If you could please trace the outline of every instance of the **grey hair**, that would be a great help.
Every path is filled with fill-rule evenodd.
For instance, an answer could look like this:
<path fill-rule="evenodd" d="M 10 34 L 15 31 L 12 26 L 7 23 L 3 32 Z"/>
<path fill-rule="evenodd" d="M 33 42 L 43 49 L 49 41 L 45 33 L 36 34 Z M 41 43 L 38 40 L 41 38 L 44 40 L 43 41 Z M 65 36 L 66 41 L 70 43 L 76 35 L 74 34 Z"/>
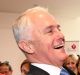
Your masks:
<path fill-rule="evenodd" d="M 14 35 L 16 39 L 17 42 L 19 42 L 19 40 L 23 39 L 27 40 L 31 40 L 32 35 L 31 37 L 31 31 L 32 29 L 30 20 L 24 15 L 25 16 L 20 16 L 16 21 L 14 25 L 12 26 Z"/>
<path fill-rule="evenodd" d="M 16 41 L 19 42 L 19 40 L 23 39 L 30 40 L 32 39 L 32 33 L 31 35 L 32 29 L 32 24 L 33 24 L 30 17 L 30 14 L 34 13 L 38 11 L 48 12 L 49 11 L 44 8 L 38 6 L 27 10 L 23 13 L 22 12 L 21 16 L 18 17 L 18 18 L 12 27 L 13 29 L 13 31 Z"/>

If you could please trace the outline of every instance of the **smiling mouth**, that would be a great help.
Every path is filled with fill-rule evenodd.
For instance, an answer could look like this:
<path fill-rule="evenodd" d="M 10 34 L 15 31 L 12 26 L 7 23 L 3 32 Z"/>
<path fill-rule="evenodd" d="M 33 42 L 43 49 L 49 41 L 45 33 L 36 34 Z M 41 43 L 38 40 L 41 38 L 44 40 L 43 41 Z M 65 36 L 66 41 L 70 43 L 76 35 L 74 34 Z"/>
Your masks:
<path fill-rule="evenodd" d="M 65 39 L 64 38 L 60 38 L 57 43 L 57 40 L 55 45 L 55 43 L 53 43 L 54 45 L 54 49 L 59 49 L 64 48 L 65 43 Z"/>
<path fill-rule="evenodd" d="M 62 46 L 58 46 L 60 47 L 54 47 L 54 49 L 59 49 L 64 47 Z"/>
<path fill-rule="evenodd" d="M 54 49 L 60 49 L 64 47 L 63 45 L 57 45 L 59 46 L 55 46 Z"/>

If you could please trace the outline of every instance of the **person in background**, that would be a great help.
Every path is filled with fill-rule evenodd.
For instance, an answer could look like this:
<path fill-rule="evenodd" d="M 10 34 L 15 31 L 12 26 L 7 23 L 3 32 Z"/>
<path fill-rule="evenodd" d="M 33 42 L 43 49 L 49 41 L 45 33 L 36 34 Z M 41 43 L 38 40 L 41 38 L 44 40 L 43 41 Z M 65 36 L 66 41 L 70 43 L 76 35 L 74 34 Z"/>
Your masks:
<path fill-rule="evenodd" d="M 79 55 L 78 61 L 76 65 L 77 66 L 78 74 L 76 75 L 80 75 L 80 57 Z"/>
<path fill-rule="evenodd" d="M 70 54 L 65 60 L 64 65 L 68 68 L 72 70 L 75 74 L 76 75 L 77 75 L 77 66 L 76 65 L 78 60 L 78 56 L 73 54 Z"/>
<path fill-rule="evenodd" d="M 1 73 L 0 73 L 0 75 L 6 75 Z"/>
<path fill-rule="evenodd" d="M 6 61 L 1 63 L 0 64 L 0 73 L 6 75 L 12 75 L 12 68 L 10 64 L 8 64 L 10 63 Z"/>
<path fill-rule="evenodd" d="M 14 35 L 14 36 L 19 47 L 25 55 L 29 61 L 30 63 L 31 61 L 30 70 L 28 73 L 28 75 L 62 75 L 63 71 L 62 73 L 63 66 L 62 68 L 63 63 L 67 56 L 67 55 L 64 48 L 65 44 L 65 40 L 64 36 L 61 31 L 60 28 L 60 24 L 55 20 L 54 16 L 49 13 L 45 8 L 38 6 L 27 10 L 20 15 L 17 19 L 12 27 Z M 66 75 L 68 75 L 70 74 L 67 72 L 65 72 L 69 74 Z"/>
<path fill-rule="evenodd" d="M 28 71 L 29 73 L 30 67 L 30 63 L 27 59 L 25 60 L 21 63 L 20 71 L 21 69 L 21 75 L 27 75 Z"/>

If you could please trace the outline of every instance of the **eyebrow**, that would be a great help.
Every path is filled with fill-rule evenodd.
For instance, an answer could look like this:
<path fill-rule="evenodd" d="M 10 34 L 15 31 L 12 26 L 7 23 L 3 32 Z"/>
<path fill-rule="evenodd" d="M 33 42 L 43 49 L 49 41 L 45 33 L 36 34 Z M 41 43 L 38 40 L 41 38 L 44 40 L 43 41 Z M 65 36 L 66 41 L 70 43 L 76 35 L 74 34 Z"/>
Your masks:
<path fill-rule="evenodd" d="M 51 29 L 55 26 L 51 25 L 49 26 L 48 26 L 43 30 L 44 34 L 49 30 L 47 29 Z"/>
<path fill-rule="evenodd" d="M 53 28 L 55 26 L 51 25 L 47 27 L 46 28 L 46 29 Z"/>
<path fill-rule="evenodd" d="M 54 28 L 56 26 L 51 25 L 47 27 L 44 29 L 46 30 L 50 28 Z M 59 23 L 58 25 L 57 23 L 57 27 L 60 27 Z"/>
<path fill-rule="evenodd" d="M 57 27 L 61 27 L 58 23 L 57 26 Z"/>

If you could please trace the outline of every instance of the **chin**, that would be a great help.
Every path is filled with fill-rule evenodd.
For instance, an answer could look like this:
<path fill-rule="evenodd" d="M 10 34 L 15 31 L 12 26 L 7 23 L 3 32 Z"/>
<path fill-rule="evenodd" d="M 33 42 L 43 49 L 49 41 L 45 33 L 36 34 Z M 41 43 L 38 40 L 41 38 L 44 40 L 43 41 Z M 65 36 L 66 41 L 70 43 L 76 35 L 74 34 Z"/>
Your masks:
<path fill-rule="evenodd" d="M 64 60 L 69 56 L 65 53 L 63 53 L 62 56 L 59 56 L 63 59 L 61 60 Z"/>

